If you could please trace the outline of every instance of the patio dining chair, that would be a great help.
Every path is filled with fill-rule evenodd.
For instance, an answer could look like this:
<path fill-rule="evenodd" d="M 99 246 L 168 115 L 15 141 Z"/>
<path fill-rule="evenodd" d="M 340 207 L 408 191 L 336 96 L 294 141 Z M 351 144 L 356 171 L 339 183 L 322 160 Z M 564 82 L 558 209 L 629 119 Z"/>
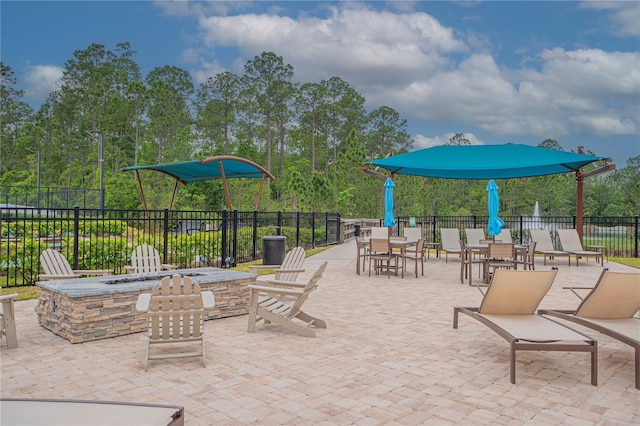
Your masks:
<path fill-rule="evenodd" d="M 396 276 L 398 270 L 400 267 L 398 262 L 400 255 L 393 252 L 389 239 L 379 238 L 370 238 L 369 259 L 369 276 L 371 276 L 371 270 L 374 269 L 376 274 L 379 274 L 381 270 L 386 269 L 388 278 L 390 276 L 391 270 L 394 269 Z M 404 269 L 402 272 L 404 278 Z"/>
<path fill-rule="evenodd" d="M 460 244 L 461 240 L 459 230 L 456 228 L 440 228 L 441 242 L 441 250 L 445 252 L 445 262 L 448 263 L 448 253 L 455 253 L 462 257 L 464 250 L 464 244 Z"/>

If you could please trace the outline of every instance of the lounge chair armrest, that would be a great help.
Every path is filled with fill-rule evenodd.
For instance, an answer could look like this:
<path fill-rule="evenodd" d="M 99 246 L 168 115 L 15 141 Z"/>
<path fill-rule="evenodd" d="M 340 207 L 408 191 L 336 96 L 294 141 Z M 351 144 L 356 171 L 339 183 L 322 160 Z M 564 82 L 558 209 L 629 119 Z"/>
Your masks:
<path fill-rule="evenodd" d="M 151 298 L 151 294 L 147 293 L 144 293 L 139 295 L 136 303 L 136 308 L 137 312 L 145 313 L 148 311 L 150 304 Z"/>
<path fill-rule="evenodd" d="M 125 265 L 124 268 L 127 272 L 128 273 L 134 273 L 132 272 L 136 269 L 131 265 Z"/>
<path fill-rule="evenodd" d="M 571 315 L 575 314 L 576 310 L 566 309 L 538 309 L 537 312 L 539 315 L 543 315 L 547 314 L 549 315 L 553 315 L 553 313 L 565 314 L 566 315 Z"/>
<path fill-rule="evenodd" d="M 257 285 L 249 285 L 248 287 L 252 290 L 259 291 L 257 292 L 264 293 L 276 294 L 287 295 L 297 296 L 305 293 L 301 290 L 292 289 L 286 288 L 272 287 Z"/>
<path fill-rule="evenodd" d="M 209 310 L 213 309 L 215 306 L 215 300 L 214 295 L 212 291 L 202 291 L 201 293 L 203 304 L 204 309 Z"/>
<path fill-rule="evenodd" d="M 112 275 L 114 271 L 110 270 L 73 270 L 74 273 L 84 275 Z"/>

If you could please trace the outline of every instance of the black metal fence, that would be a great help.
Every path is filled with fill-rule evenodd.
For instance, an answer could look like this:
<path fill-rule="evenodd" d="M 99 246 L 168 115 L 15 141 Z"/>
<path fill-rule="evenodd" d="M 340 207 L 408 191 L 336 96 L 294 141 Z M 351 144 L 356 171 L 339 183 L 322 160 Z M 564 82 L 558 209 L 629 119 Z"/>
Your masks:
<path fill-rule="evenodd" d="M 79 189 L 14 185 L 0 185 L 0 204 L 9 205 L 34 207 L 38 209 L 71 209 L 77 206 L 88 209 L 100 207 L 100 189 L 95 189 L 83 188 Z"/>
<path fill-rule="evenodd" d="M 639 217 L 583 217 L 583 246 L 605 246 L 610 257 L 639 257 Z M 461 239 L 465 239 L 464 228 L 487 228 L 488 216 L 423 216 L 421 217 L 398 217 L 394 231 L 395 235 L 402 235 L 403 229 L 415 221 L 416 226 L 422 228 L 426 241 L 440 243 L 440 228 L 456 228 L 460 230 Z M 546 229 L 550 231 L 555 246 L 559 251 L 560 247 L 556 232 L 551 232 L 557 229 L 576 228 L 576 216 L 539 217 L 517 216 L 501 216 L 505 223 L 504 228 L 509 228 L 514 242 L 523 244 L 527 244 L 531 238 L 529 230 L 534 229 Z"/>
<path fill-rule="evenodd" d="M 106 210 L 102 213 L 97 210 L 75 209 L 40 209 L 18 207 L 10 208 L 3 207 L 0 217 L 0 282 L 4 286 L 33 285 L 41 272 L 39 254 L 50 247 L 61 251 L 70 262 L 73 269 L 110 269 L 117 273 L 124 272 L 124 266 L 129 264 L 133 247 L 143 243 L 153 245 L 160 253 L 163 263 L 170 263 L 182 268 L 205 266 L 227 267 L 239 263 L 263 258 L 263 236 L 285 236 L 285 250 L 301 245 L 306 249 L 340 242 L 340 215 L 336 213 L 201 211 L 181 211 L 157 210 L 148 211 Z"/>

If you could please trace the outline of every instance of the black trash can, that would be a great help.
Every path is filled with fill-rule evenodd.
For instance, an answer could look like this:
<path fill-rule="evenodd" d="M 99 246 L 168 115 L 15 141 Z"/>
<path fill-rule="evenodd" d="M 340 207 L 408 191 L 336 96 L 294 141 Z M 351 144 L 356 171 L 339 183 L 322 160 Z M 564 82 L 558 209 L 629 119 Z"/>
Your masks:
<path fill-rule="evenodd" d="M 355 231 L 354 236 L 359 237 L 361 234 L 361 224 L 355 224 Z"/>
<path fill-rule="evenodd" d="M 285 250 L 286 236 L 263 236 L 263 265 L 279 265 L 283 262 L 285 254 Z"/>

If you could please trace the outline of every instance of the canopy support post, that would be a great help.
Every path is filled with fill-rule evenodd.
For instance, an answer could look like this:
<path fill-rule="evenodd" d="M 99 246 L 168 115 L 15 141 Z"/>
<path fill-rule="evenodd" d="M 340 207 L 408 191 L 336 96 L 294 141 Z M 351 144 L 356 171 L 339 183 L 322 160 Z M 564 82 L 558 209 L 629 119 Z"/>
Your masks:
<path fill-rule="evenodd" d="M 227 202 L 228 209 L 231 213 L 232 209 L 233 211 L 231 202 L 226 177 L 224 172 L 224 168 L 222 162 L 223 161 L 219 161 L 219 166 L 224 189 Z"/>
<path fill-rule="evenodd" d="M 577 188 L 576 211 L 576 230 L 579 236 L 581 243 L 583 242 L 583 217 L 584 183 L 586 178 L 602 173 L 616 169 L 616 164 L 608 164 L 608 160 L 604 160 L 604 165 L 587 173 L 583 173 L 583 168 L 578 169 L 575 174 L 576 176 Z M 584 154 L 584 148 L 579 145 L 578 150 L 578 154 Z"/>
<path fill-rule="evenodd" d="M 176 179 L 170 203 L 169 207 L 169 211 L 171 211 L 177 191 L 179 180 Z"/>
<path fill-rule="evenodd" d="M 576 173 L 577 192 L 576 199 L 576 230 L 578 234 L 579 238 L 582 244 L 583 236 L 583 198 L 584 178 L 580 168 Z"/>
<path fill-rule="evenodd" d="M 256 201 L 255 210 L 256 211 L 258 210 L 261 198 L 265 176 L 263 173 L 261 179 L 260 183 L 258 196 Z"/>
<path fill-rule="evenodd" d="M 146 199 L 145 197 L 143 188 L 138 170 L 135 170 L 135 174 L 139 187 L 139 189 L 144 210 L 145 210 L 145 215 L 148 220 L 150 218 L 149 213 L 147 206 Z"/>

